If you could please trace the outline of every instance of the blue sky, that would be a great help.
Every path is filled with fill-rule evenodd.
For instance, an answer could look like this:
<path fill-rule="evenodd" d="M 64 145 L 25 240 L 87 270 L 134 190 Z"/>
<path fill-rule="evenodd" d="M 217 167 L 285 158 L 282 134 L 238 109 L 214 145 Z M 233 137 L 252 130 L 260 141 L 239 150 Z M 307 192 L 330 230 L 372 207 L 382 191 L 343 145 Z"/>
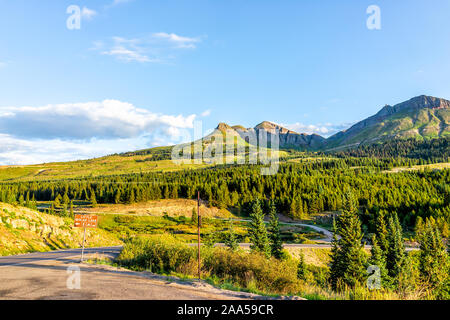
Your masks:
<path fill-rule="evenodd" d="M 251 127 L 267 119 L 298 131 L 328 135 L 375 113 L 386 104 L 395 104 L 421 94 L 450 98 L 448 75 L 450 71 L 450 2 L 445 0 L 424 1 L 408 0 L 386 1 L 342 0 L 301 1 L 229 0 L 192 1 L 124 0 L 58 1 L 0 0 L 0 164 L 19 164 L 86 158 L 111 153 L 173 143 L 180 130 L 189 130 L 194 120 L 202 120 L 204 129 L 214 128 L 219 121 Z M 381 11 L 381 30 L 369 30 L 366 26 L 368 5 L 378 5 Z M 77 5 L 82 11 L 80 30 L 69 30 L 65 23 L 70 16 L 66 11 L 70 5 Z"/>

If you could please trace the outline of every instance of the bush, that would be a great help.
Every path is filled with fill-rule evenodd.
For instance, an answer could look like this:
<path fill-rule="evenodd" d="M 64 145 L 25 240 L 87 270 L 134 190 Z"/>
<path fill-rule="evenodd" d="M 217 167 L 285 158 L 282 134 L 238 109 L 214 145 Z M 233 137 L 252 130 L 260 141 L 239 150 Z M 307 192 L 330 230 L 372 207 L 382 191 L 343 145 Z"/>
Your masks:
<path fill-rule="evenodd" d="M 298 288 L 298 281 L 296 277 L 297 265 L 293 259 L 279 260 L 273 258 L 267 259 L 264 255 L 257 253 L 249 253 L 242 251 L 233 252 L 224 248 L 210 248 L 202 247 L 202 276 L 218 279 L 222 283 L 232 283 L 240 287 L 256 291 L 280 294 L 295 293 Z M 168 274 L 175 273 L 193 276 L 197 276 L 197 249 L 180 242 L 170 235 L 145 238 L 135 238 L 127 242 L 117 260 L 119 265 L 135 270 L 149 270 L 156 273 Z"/>
<path fill-rule="evenodd" d="M 163 235 L 153 238 L 135 238 L 125 244 L 124 248 L 118 258 L 118 264 L 138 270 L 149 270 L 156 273 L 163 273 L 180 272 L 181 268 L 192 262 L 196 258 L 196 253 L 194 249 L 178 241 L 174 237 L 167 235 Z"/>
<path fill-rule="evenodd" d="M 215 248 L 210 250 L 204 257 L 203 264 L 203 269 L 211 275 L 217 276 L 224 281 L 231 281 L 242 287 L 272 293 L 286 294 L 296 292 L 298 285 L 298 281 L 296 275 L 297 268 L 295 261 L 291 260 L 285 261 L 281 261 L 274 258 L 267 259 L 263 254 L 257 253 L 248 253 L 241 251 L 234 252 L 221 248 Z"/>

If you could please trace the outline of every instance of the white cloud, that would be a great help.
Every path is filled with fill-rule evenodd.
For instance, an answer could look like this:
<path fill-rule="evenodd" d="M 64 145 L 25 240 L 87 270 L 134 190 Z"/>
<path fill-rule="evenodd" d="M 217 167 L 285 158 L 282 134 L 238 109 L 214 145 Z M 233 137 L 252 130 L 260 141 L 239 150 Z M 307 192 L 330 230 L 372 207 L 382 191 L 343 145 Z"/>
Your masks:
<path fill-rule="evenodd" d="M 196 115 L 169 115 L 153 113 L 145 109 L 138 108 L 129 103 L 113 100 L 106 100 L 99 102 L 56 104 L 37 107 L 0 107 L 0 165 L 29 164 L 56 161 L 64 161 L 90 158 L 115 153 L 136 150 L 154 146 L 170 145 L 183 142 L 187 142 L 186 133 L 191 131 Z"/>
<path fill-rule="evenodd" d="M 176 34 L 172 33 L 158 32 L 160 33 L 155 33 L 151 36 L 158 39 L 163 39 L 174 45 L 177 48 L 196 48 L 195 42 L 196 43 L 200 42 L 200 39 L 180 36 Z"/>
<path fill-rule="evenodd" d="M 91 20 L 95 15 L 96 17 L 97 13 L 95 10 L 90 9 L 86 7 L 83 7 L 81 11 L 81 15 L 83 19 L 84 18 L 88 20 Z"/>
<path fill-rule="evenodd" d="M 201 114 L 202 117 L 206 117 L 210 115 L 211 114 L 211 110 L 209 109 L 208 109 L 203 112 Z"/>
<path fill-rule="evenodd" d="M 325 137 L 328 137 L 342 130 L 349 128 L 351 125 L 350 123 L 340 124 L 333 124 L 329 123 L 314 125 L 309 125 L 298 122 L 291 124 L 287 124 L 281 125 L 293 131 L 300 133 L 312 134 L 316 134 L 321 135 Z"/>
<path fill-rule="evenodd" d="M 115 56 L 117 59 L 128 62 L 134 61 L 139 62 L 151 62 L 152 60 L 144 53 L 144 49 L 139 46 L 140 40 L 136 39 L 127 39 L 119 37 L 114 37 L 113 40 L 114 43 L 110 49 L 101 52 L 101 54 Z M 103 46 L 103 42 L 95 42 L 94 45 L 96 48 L 100 48 L 99 45 Z"/>
<path fill-rule="evenodd" d="M 55 104 L 37 107 L 0 107 L 0 133 L 22 138 L 37 139 L 69 139 L 88 140 L 93 138 L 104 139 L 118 139 L 133 138 L 159 130 L 169 128 L 192 128 L 196 115 L 183 116 L 179 115 L 175 116 L 153 113 L 145 109 L 138 108 L 129 103 L 113 100 L 98 102 Z"/>
<path fill-rule="evenodd" d="M 7 65 L 7 63 L 5 62 L 1 62 L 0 60 L 0 69 L 6 67 Z"/>
<path fill-rule="evenodd" d="M 144 139 L 137 139 L 99 140 L 94 139 L 88 142 L 76 141 L 69 141 L 58 139 L 41 139 L 29 140 L 12 137 L 11 135 L 0 134 L 0 165 L 16 165 L 35 164 L 49 162 L 69 161 L 74 160 L 87 159 L 117 153 L 146 148 L 148 145 Z"/>
<path fill-rule="evenodd" d="M 113 1 L 110 6 L 114 6 L 127 3 L 134 1 L 132 0 L 113 0 Z"/>
<path fill-rule="evenodd" d="M 149 36 L 141 38 L 132 38 L 128 39 L 123 37 L 113 37 L 112 41 L 97 41 L 93 42 L 93 49 L 101 53 L 99 54 L 113 56 L 120 60 L 127 62 L 135 62 L 146 63 L 150 62 L 157 63 L 166 63 L 170 60 L 174 59 L 176 52 L 182 49 L 196 49 L 196 44 L 200 42 L 200 38 L 193 38 L 181 36 L 172 33 L 170 34 L 162 32 L 160 33 L 155 33 Z"/>

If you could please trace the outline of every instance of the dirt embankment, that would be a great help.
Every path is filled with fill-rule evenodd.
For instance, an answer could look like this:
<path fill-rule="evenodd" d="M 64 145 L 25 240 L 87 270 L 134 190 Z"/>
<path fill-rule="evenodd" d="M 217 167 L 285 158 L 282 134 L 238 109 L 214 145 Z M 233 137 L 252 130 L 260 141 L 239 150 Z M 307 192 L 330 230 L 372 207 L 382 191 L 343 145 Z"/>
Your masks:
<path fill-rule="evenodd" d="M 7 255 L 39 251 L 44 251 L 67 248 L 77 248 L 81 246 L 83 237 L 83 229 L 73 227 L 73 219 L 67 218 L 63 218 L 43 213 L 23 207 L 0 203 L 0 255 Z M 87 245 L 93 247 L 102 246 L 119 245 L 122 243 L 115 236 L 110 234 L 103 230 L 97 229 L 88 229 L 86 233 Z"/>

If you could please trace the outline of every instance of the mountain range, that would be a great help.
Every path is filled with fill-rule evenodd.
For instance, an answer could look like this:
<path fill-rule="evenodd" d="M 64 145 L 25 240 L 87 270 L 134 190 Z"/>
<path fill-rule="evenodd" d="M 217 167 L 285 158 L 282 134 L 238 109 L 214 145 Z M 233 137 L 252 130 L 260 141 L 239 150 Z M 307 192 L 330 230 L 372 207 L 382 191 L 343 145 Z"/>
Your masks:
<path fill-rule="evenodd" d="M 358 146 L 362 144 L 370 144 L 385 141 L 391 139 L 399 139 L 414 138 L 422 140 L 450 136 L 450 101 L 444 99 L 422 95 L 392 106 L 387 105 L 374 115 L 356 123 L 348 129 L 339 132 L 327 138 L 314 134 L 298 133 L 266 120 L 253 128 L 246 128 L 239 125 L 231 126 L 225 123 L 220 123 L 214 132 L 207 137 L 211 137 L 220 132 L 244 138 L 251 134 L 259 135 L 260 131 L 265 131 L 268 135 L 278 131 L 280 136 L 280 149 L 296 149 L 319 150 L 342 149 Z"/>

